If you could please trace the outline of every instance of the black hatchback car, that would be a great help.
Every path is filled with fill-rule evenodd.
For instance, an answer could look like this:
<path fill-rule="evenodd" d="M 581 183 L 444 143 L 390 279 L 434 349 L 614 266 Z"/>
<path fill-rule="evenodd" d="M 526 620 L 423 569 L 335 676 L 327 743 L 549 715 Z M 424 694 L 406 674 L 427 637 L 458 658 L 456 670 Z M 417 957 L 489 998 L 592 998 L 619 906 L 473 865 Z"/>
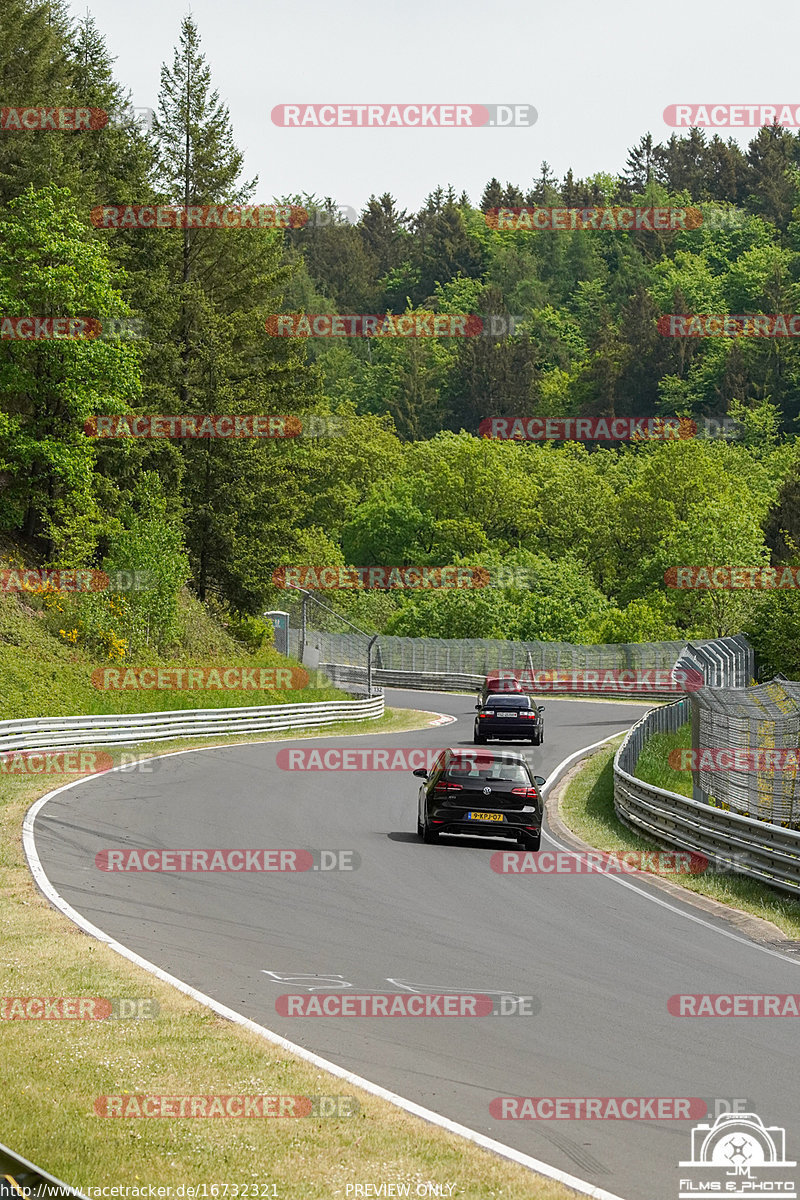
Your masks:
<path fill-rule="evenodd" d="M 538 706 L 531 696 L 505 693 L 487 696 L 481 703 L 477 704 L 473 741 L 478 744 L 485 743 L 489 737 L 502 740 L 527 740 L 536 745 L 541 745 L 544 737 L 544 705 Z"/>
<path fill-rule="evenodd" d="M 543 777 L 533 775 L 523 755 L 512 751 L 480 751 L 451 748 L 443 751 L 434 764 L 430 774 L 423 768 L 412 773 L 425 781 L 419 792 L 417 826 L 418 835 L 427 843 L 438 842 L 440 833 L 510 838 L 516 839 L 526 849 L 536 851 L 540 846 L 543 803 L 539 788 L 545 783 Z"/>

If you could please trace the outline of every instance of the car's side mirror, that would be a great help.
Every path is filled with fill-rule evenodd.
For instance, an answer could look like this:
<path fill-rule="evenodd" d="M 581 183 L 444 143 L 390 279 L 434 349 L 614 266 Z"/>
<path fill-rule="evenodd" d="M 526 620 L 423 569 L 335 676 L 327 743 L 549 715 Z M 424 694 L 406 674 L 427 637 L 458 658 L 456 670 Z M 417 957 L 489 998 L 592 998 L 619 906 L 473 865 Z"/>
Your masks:
<path fill-rule="evenodd" d="M 427 779 L 428 777 L 428 772 L 422 768 L 418 768 L 413 771 L 413 775 L 420 778 Z"/>
<path fill-rule="evenodd" d="M 539 712 L 543 712 L 544 711 L 546 706 L 545 705 L 541 705 L 537 707 Z"/>
<path fill-rule="evenodd" d="M 482 709 L 483 705 L 479 704 L 476 704 L 475 707 L 475 711 L 479 711 Z"/>
<path fill-rule="evenodd" d="M 539 775 L 534 775 L 534 781 L 539 788 L 545 785 L 546 779 Z"/>

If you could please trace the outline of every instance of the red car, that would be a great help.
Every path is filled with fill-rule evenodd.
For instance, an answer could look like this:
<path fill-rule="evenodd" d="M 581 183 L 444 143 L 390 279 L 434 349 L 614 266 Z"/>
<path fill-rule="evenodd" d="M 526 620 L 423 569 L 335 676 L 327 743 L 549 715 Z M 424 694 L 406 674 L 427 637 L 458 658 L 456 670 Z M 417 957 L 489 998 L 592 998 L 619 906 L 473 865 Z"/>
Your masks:
<path fill-rule="evenodd" d="M 480 693 L 480 699 L 482 704 L 490 694 L 526 694 L 518 678 L 510 671 L 499 671 L 494 673 L 487 675 Z"/>

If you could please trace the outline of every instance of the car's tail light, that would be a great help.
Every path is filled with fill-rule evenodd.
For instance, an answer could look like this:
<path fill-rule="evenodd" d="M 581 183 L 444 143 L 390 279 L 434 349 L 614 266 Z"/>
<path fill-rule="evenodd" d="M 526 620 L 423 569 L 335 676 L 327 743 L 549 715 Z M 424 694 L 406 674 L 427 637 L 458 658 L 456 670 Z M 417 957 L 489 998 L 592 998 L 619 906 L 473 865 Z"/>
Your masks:
<path fill-rule="evenodd" d="M 479 718 L 483 718 L 488 717 L 495 714 L 486 711 L 481 711 L 477 714 Z"/>
<path fill-rule="evenodd" d="M 538 720 L 538 713 L 530 711 L 520 711 L 519 715 L 523 718 L 527 719 Z"/>
<path fill-rule="evenodd" d="M 462 785 L 446 782 L 440 782 L 435 785 L 434 792 L 457 792 L 463 790 Z"/>
<path fill-rule="evenodd" d="M 538 794 L 536 790 L 537 789 L 520 787 L 512 789 L 512 795 L 520 795 L 530 799 L 538 799 Z"/>

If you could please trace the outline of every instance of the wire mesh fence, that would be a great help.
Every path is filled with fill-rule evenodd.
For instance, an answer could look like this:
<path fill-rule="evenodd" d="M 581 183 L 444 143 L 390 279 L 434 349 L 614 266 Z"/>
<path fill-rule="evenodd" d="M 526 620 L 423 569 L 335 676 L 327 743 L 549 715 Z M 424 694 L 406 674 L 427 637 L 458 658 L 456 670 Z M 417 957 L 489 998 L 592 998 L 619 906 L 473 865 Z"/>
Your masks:
<path fill-rule="evenodd" d="M 639 722 L 632 728 L 617 756 L 618 765 L 630 774 L 635 774 L 638 759 L 647 741 L 656 734 L 665 733 L 675 733 L 692 717 L 691 700 L 687 697 L 672 704 L 660 706 L 647 714 L 647 719 Z"/>
<path fill-rule="evenodd" d="M 620 694 L 636 692 L 641 681 L 643 693 L 672 694 L 686 690 L 672 676 L 696 680 L 693 686 L 746 687 L 752 682 L 755 668 L 752 648 L 743 637 L 711 639 L 690 643 L 675 641 L 597 645 L 498 639 L 446 639 L 384 635 L 361 629 L 314 594 L 288 591 L 284 607 L 289 614 L 289 652 L 309 666 L 322 668 L 335 683 L 351 682 L 366 674 L 368 660 L 375 673 L 375 682 L 398 686 L 436 687 L 440 677 L 442 686 L 469 687 L 494 672 L 514 672 L 527 688 L 526 680 L 548 674 L 560 683 L 556 690 L 581 692 L 589 674 L 615 673 L 639 676 L 649 671 L 660 674 L 662 687 L 638 680 L 616 689 Z M 590 683 L 587 691 L 598 690 Z"/>
<path fill-rule="evenodd" d="M 800 757 L 800 684 L 779 676 L 768 683 L 743 690 L 707 688 L 692 696 L 692 747 L 695 754 L 693 780 L 694 796 L 731 812 L 800 829 L 800 775 L 797 764 Z"/>
<path fill-rule="evenodd" d="M 795 767 L 759 758 L 760 769 L 719 767 L 719 759 L 702 755 L 702 751 L 756 751 L 796 749 L 800 756 L 800 683 L 779 678 L 755 687 L 754 650 L 742 635 L 687 643 L 674 641 L 586 646 L 566 643 L 488 639 L 443 639 L 378 635 L 352 628 L 342 633 L 343 618 L 309 598 L 303 607 L 299 596 L 287 597 L 286 609 L 290 614 L 290 651 L 307 665 L 320 668 L 335 683 L 345 686 L 365 681 L 370 643 L 374 683 L 389 686 L 468 688 L 494 671 L 545 672 L 577 676 L 589 672 L 622 671 L 700 674 L 703 686 L 684 701 L 662 709 L 636 734 L 625 755 L 634 765 L 646 740 L 657 732 L 674 732 L 691 717 L 693 750 L 698 756 L 692 769 L 694 799 L 733 813 L 800 829 L 800 775 Z"/>

